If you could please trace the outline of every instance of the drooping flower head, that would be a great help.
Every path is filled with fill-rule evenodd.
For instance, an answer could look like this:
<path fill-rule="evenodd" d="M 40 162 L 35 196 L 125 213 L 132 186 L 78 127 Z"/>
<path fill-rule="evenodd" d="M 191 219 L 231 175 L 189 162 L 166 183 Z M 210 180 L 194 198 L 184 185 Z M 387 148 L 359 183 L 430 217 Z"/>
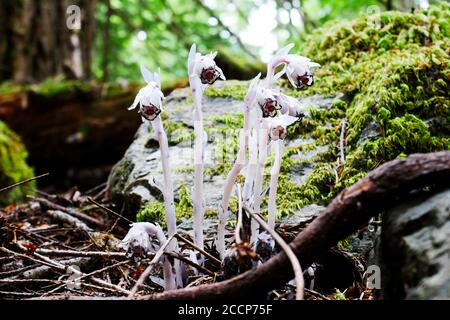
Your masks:
<path fill-rule="evenodd" d="M 272 141 L 276 141 L 280 139 L 283 140 L 286 138 L 287 132 L 287 127 L 299 120 L 299 118 L 290 116 L 288 115 L 281 115 L 281 116 L 273 118 L 269 118 L 265 120 L 268 127 L 269 136 Z"/>
<path fill-rule="evenodd" d="M 139 113 L 141 114 L 142 118 L 147 120 L 152 121 L 161 113 L 162 109 L 162 99 L 164 99 L 164 95 L 161 91 L 161 87 L 159 70 L 153 74 L 142 65 L 141 66 L 141 72 L 144 79 L 147 83 L 147 85 L 139 91 L 132 105 L 127 109 L 130 110 L 135 109 L 139 104 Z"/>
<path fill-rule="evenodd" d="M 278 102 L 276 98 L 277 93 L 270 89 L 265 88 L 263 87 L 259 87 L 256 93 L 256 101 L 262 112 L 262 116 L 263 118 L 274 117 L 277 115 L 277 111 L 281 109 L 281 107 Z"/>
<path fill-rule="evenodd" d="M 225 77 L 222 71 L 216 64 L 214 60 L 218 52 L 212 52 L 206 55 L 202 55 L 196 52 L 196 46 L 197 45 L 193 44 L 190 50 L 188 60 L 188 66 L 189 76 L 194 76 L 199 78 L 202 84 L 206 85 L 207 84 L 211 85 L 220 78 L 220 79 L 225 80 Z"/>
<path fill-rule="evenodd" d="M 283 114 L 289 115 L 294 117 L 301 118 L 305 117 L 308 113 L 304 105 L 297 99 L 280 93 L 275 95 L 275 98 L 280 106 L 280 112 Z"/>
<path fill-rule="evenodd" d="M 152 237 L 157 238 L 160 242 L 164 239 L 164 235 L 162 230 L 159 226 L 146 222 L 142 222 L 140 223 L 133 223 L 127 234 L 123 240 L 123 246 L 127 253 L 127 257 L 130 258 L 132 257 L 136 259 L 145 258 L 147 257 L 149 253 L 153 253 L 156 252 L 156 247 L 152 241 Z"/>
<path fill-rule="evenodd" d="M 300 89 L 306 86 L 312 86 L 314 82 L 314 72 L 316 68 L 320 66 L 320 64 L 314 62 L 309 58 L 297 55 L 289 55 L 288 58 L 287 71 L 286 69 L 287 76 L 292 85 L 298 89 Z"/>

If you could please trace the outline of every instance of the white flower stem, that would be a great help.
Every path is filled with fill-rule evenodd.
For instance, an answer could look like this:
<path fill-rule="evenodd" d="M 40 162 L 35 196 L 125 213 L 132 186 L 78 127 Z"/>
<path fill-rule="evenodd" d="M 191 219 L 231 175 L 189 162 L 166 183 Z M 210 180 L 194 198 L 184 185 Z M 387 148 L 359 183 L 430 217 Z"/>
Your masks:
<path fill-rule="evenodd" d="M 275 229 L 276 212 L 277 213 L 276 205 L 276 201 L 277 187 L 281 164 L 283 155 L 284 145 L 284 141 L 280 139 L 279 140 L 271 142 L 272 150 L 275 156 L 273 165 L 271 171 L 270 187 L 269 191 L 268 208 L 268 224 L 270 228 Z"/>
<path fill-rule="evenodd" d="M 160 115 L 154 120 L 152 121 L 152 125 L 155 131 L 155 137 L 159 144 L 160 150 L 164 181 L 164 187 L 163 194 L 165 205 L 165 216 L 167 224 L 169 237 L 175 234 L 177 230 L 176 227 L 176 215 L 174 203 L 174 196 L 172 179 L 171 174 L 170 158 L 167 135 L 166 134 L 163 127 L 162 121 Z"/>
<path fill-rule="evenodd" d="M 267 154 L 268 134 L 267 130 L 262 123 L 261 123 L 257 131 L 258 147 L 258 159 L 256 169 L 255 179 L 254 186 L 254 199 L 253 208 L 254 212 L 260 213 L 261 209 L 262 197 L 262 188 L 264 177 L 264 173 L 265 163 L 267 159 Z M 252 242 L 256 240 L 259 233 L 259 225 L 256 221 L 252 220 L 251 226 L 252 234 L 251 238 Z"/>
<path fill-rule="evenodd" d="M 170 157 L 167 135 L 164 129 L 160 115 L 154 120 L 152 121 L 152 125 L 155 131 L 155 135 L 160 147 L 161 161 L 163 170 L 164 184 L 163 196 L 165 205 L 165 215 L 169 237 L 175 235 L 177 231 L 176 222 L 176 214 L 174 202 L 174 195 L 172 178 L 171 174 Z M 181 268 L 180 263 L 177 259 L 174 263 L 174 267 L 176 275 L 177 284 L 180 288 L 183 286 L 182 281 Z M 177 242 L 175 238 L 169 245 L 168 251 L 175 251 L 177 248 Z M 163 260 L 164 266 L 164 275 L 168 272 L 165 267 L 171 266 L 169 260 L 165 257 Z"/>
<path fill-rule="evenodd" d="M 202 110 L 202 92 L 201 85 L 199 85 L 197 79 L 191 79 L 191 88 L 193 93 L 194 109 L 194 165 L 195 169 L 194 176 L 193 204 L 194 216 L 194 243 L 202 249 L 204 248 L 203 229 L 204 214 L 205 210 L 203 202 L 203 185 L 204 163 L 204 149 L 205 149 L 203 117 Z"/>
<path fill-rule="evenodd" d="M 250 134 L 249 139 L 249 146 L 248 144 L 249 152 L 249 161 L 246 173 L 244 186 L 242 193 L 243 201 L 246 202 L 250 201 L 255 175 L 256 167 L 258 160 L 258 143 L 256 135 L 256 129 L 259 125 L 258 126 L 259 121 L 256 115 L 256 110 L 253 110 L 251 117 L 253 121 L 250 123 L 249 134 Z"/>
<path fill-rule="evenodd" d="M 249 112 L 250 108 L 246 108 L 244 112 L 244 123 L 243 128 L 240 132 L 239 143 L 239 149 L 236 161 L 233 166 L 231 170 L 228 174 L 225 186 L 223 195 L 222 200 L 219 206 L 219 212 L 218 235 L 217 244 L 216 246 L 222 260 L 224 258 L 225 248 L 225 231 L 226 221 L 228 217 L 228 211 L 229 203 L 233 187 L 236 181 L 238 176 L 242 169 L 246 161 L 246 149 L 248 144 L 249 124 Z"/>

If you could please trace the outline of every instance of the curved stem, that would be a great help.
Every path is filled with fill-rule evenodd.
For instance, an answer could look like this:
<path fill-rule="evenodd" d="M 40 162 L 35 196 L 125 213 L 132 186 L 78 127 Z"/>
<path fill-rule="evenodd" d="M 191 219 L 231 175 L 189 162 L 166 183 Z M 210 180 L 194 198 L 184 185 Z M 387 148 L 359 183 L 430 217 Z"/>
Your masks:
<path fill-rule="evenodd" d="M 246 149 L 248 142 L 249 120 L 249 108 L 246 108 L 244 115 L 244 124 L 243 129 L 240 133 L 240 138 L 239 149 L 236 161 L 233 166 L 227 177 L 222 200 L 219 206 L 219 217 L 218 230 L 217 249 L 220 255 L 221 259 L 223 259 L 225 251 L 225 229 L 226 221 L 228 217 L 228 211 L 229 203 L 233 187 L 236 181 L 238 176 L 242 169 L 246 161 Z"/>

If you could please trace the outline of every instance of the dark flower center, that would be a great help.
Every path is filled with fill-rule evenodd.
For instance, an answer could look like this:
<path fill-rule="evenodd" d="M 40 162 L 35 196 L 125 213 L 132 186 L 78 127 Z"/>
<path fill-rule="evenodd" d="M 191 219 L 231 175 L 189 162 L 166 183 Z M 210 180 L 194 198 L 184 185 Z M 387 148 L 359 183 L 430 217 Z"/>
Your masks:
<path fill-rule="evenodd" d="M 306 74 L 297 77 L 297 82 L 299 87 L 304 87 L 302 86 L 308 85 L 309 81 L 312 76 L 305 73 Z"/>
<path fill-rule="evenodd" d="M 145 119 L 150 120 L 150 121 L 155 119 L 157 115 L 161 112 L 161 109 L 156 106 L 152 104 L 148 104 L 150 105 L 142 105 L 140 109 L 140 111 L 142 115 Z"/>
<path fill-rule="evenodd" d="M 271 99 L 267 99 L 264 104 L 263 107 L 264 111 L 271 113 L 277 110 L 277 101 Z"/>
<path fill-rule="evenodd" d="M 212 67 L 204 68 L 202 71 L 200 77 L 202 83 L 205 84 L 212 84 L 218 79 L 219 75 L 215 67 L 211 66 Z"/>

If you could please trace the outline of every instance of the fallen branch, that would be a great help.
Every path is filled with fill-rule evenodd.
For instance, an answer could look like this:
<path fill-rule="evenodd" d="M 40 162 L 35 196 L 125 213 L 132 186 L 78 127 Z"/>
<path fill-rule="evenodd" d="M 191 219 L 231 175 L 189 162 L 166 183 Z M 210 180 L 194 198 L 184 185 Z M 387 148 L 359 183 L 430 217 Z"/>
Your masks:
<path fill-rule="evenodd" d="M 96 226 L 103 227 L 104 225 L 103 223 L 96 219 L 88 215 L 78 211 L 74 209 L 64 207 L 54 203 L 46 199 L 42 198 L 36 198 L 35 200 L 39 202 L 41 204 L 50 209 L 61 211 L 69 214 L 79 219 L 87 222 L 91 224 Z"/>
<path fill-rule="evenodd" d="M 56 220 L 69 225 L 75 228 L 75 229 L 82 230 L 87 232 L 94 231 L 79 219 L 69 214 L 59 210 L 46 210 L 47 214 L 52 218 Z"/>
<path fill-rule="evenodd" d="M 395 160 L 382 165 L 368 174 L 365 178 L 349 188 L 343 190 L 313 222 L 289 244 L 297 256 L 301 258 L 305 268 L 311 264 L 314 260 L 339 241 L 355 231 L 362 225 L 366 224 L 370 217 L 398 203 L 398 201 L 416 196 L 411 194 L 412 190 L 422 189 L 427 186 L 432 186 L 436 188 L 449 187 L 450 175 L 450 151 L 425 154 L 416 154 L 404 159 Z M 292 269 L 286 254 L 283 251 L 258 268 L 251 270 L 232 279 L 218 283 L 191 288 L 165 292 L 144 297 L 142 299 L 242 299 L 255 298 L 255 293 L 259 293 L 263 298 L 267 292 L 284 284 L 293 277 Z"/>
<path fill-rule="evenodd" d="M 43 249 L 39 248 L 35 250 L 38 253 L 46 256 L 61 257 L 69 256 L 76 257 L 96 257 L 109 258 L 122 259 L 126 259 L 126 252 L 113 252 L 91 251 L 83 251 L 67 250 L 63 250 Z"/>
<path fill-rule="evenodd" d="M 109 213 L 110 213 L 122 219 L 130 224 L 134 223 L 134 222 L 127 218 L 112 210 L 104 206 L 96 201 L 90 197 L 88 197 L 88 201 L 89 201 L 95 205 Z"/>

